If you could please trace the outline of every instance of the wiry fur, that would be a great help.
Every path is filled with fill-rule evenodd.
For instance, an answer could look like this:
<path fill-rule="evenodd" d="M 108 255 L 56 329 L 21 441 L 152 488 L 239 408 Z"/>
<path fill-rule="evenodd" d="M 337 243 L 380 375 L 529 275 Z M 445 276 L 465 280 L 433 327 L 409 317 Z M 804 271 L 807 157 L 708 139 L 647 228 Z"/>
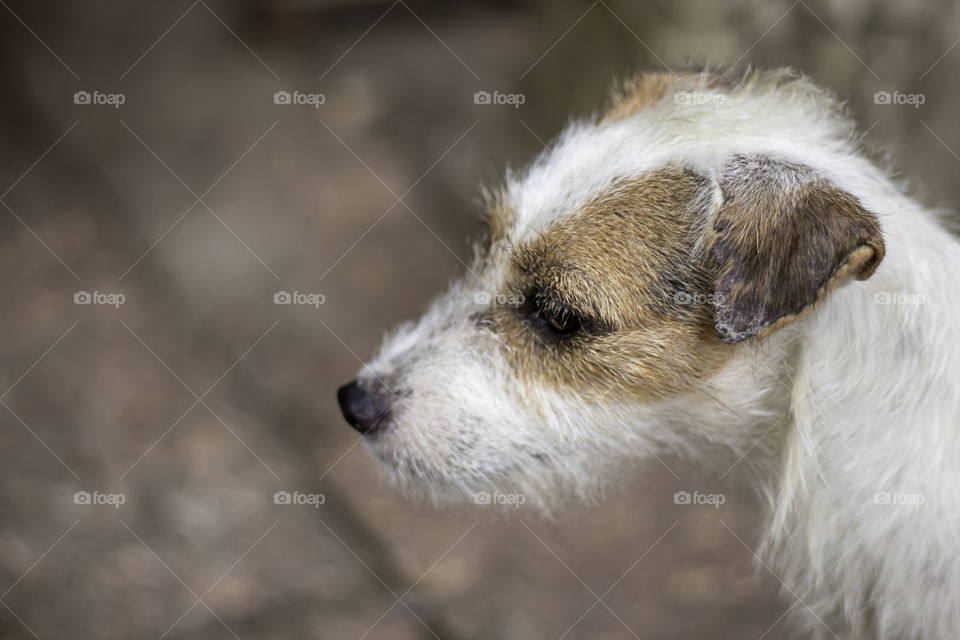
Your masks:
<path fill-rule="evenodd" d="M 387 424 L 366 440 L 396 483 L 440 498 L 498 488 L 547 505 L 563 495 L 592 496 L 623 466 L 662 452 L 686 455 L 754 487 L 766 506 L 760 556 L 801 602 L 794 609 L 817 637 L 903 639 L 960 638 L 960 302 L 956 288 L 960 249 L 934 216 L 904 194 L 857 149 L 853 126 L 833 99 L 811 83 L 786 71 L 754 72 L 730 83 L 704 72 L 638 81 L 603 115 L 573 125 L 524 172 L 509 175 L 493 206 L 490 247 L 481 248 L 469 274 L 436 301 L 424 317 L 395 331 L 359 380 L 379 379 L 395 393 Z M 738 158 L 764 158 L 787 167 L 794 189 L 800 176 L 813 176 L 811 190 L 787 199 L 784 180 L 771 186 L 789 224 L 774 221 L 769 202 L 741 208 L 757 238 L 738 235 L 733 251 L 719 251 L 724 205 L 737 200 L 728 173 Z M 570 304 L 585 310 L 590 322 L 576 337 L 552 337 L 538 324 L 542 306 Z M 621 202 L 632 193 L 660 204 L 635 207 L 622 222 L 586 214 L 603 202 Z M 678 305 L 669 294 L 716 295 L 718 282 L 732 273 L 741 280 L 703 311 Z M 683 226 L 684 234 L 629 232 L 607 247 L 597 225 L 640 230 L 663 223 L 664 216 Z M 665 176 L 696 175 L 682 204 L 671 201 L 678 193 L 654 184 Z M 880 492 L 922 495 L 923 505 L 876 504 Z M 724 340 L 716 309 L 739 304 L 725 317 L 738 329 Z M 913 295 L 913 304 L 880 304 L 885 294 Z M 759 257 L 745 269 L 725 268 L 724 259 L 749 260 L 751 250 Z M 768 277 L 770 269 L 797 258 L 792 269 Z M 544 258 L 521 259 L 545 240 Z M 809 234 L 817 234 L 817 252 L 803 254 Z M 678 98 L 685 92 L 705 96 L 709 104 Z M 777 255 L 778 242 L 800 247 Z"/>

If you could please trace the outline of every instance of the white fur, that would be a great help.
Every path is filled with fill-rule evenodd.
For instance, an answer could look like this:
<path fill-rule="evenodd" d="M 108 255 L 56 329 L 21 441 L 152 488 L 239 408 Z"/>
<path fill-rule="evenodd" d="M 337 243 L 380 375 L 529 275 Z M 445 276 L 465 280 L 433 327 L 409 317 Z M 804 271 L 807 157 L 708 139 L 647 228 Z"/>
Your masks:
<path fill-rule="evenodd" d="M 858 639 L 943 639 L 960 637 L 960 289 L 960 249 L 931 213 L 900 192 L 885 173 L 862 156 L 853 139 L 854 127 L 819 88 L 780 72 L 754 73 L 734 88 L 708 89 L 703 76 L 679 85 L 674 91 L 701 91 L 723 97 L 719 104 L 687 105 L 671 96 L 613 125 L 591 120 L 574 124 L 527 171 L 509 175 L 504 193 L 519 215 L 506 241 L 476 263 L 470 276 L 454 286 L 417 322 L 398 329 L 360 378 L 378 377 L 398 393 L 391 427 L 368 444 L 396 482 L 440 496 L 496 488 L 524 493 L 530 500 L 548 505 L 564 494 L 591 498 L 622 465 L 663 452 L 684 454 L 747 482 L 765 500 L 761 558 L 782 580 L 813 636 Z M 814 314 L 761 340 L 752 339 L 736 347 L 734 359 L 696 391 L 650 405 L 625 398 L 617 405 L 593 406 L 570 391 L 563 393 L 523 383 L 505 362 L 495 334 L 470 320 L 475 292 L 501 290 L 508 247 L 546 229 L 621 178 L 677 163 L 715 176 L 731 155 L 760 152 L 810 166 L 878 215 L 886 246 L 886 256 L 873 277 L 833 291 Z M 923 505 L 876 504 L 875 495 L 884 492 L 923 496 Z M 920 296 L 920 304 L 878 304 L 875 297 L 884 293 Z"/>

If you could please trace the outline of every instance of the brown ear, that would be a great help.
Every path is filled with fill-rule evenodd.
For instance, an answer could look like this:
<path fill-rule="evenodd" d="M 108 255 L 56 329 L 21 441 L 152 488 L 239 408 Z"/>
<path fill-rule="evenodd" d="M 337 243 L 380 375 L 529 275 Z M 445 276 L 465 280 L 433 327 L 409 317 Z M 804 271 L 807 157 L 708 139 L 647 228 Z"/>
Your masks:
<path fill-rule="evenodd" d="M 806 166 L 755 155 L 738 155 L 725 167 L 720 183 L 723 199 L 713 226 L 712 252 L 717 266 L 714 301 L 714 318 L 717 334 L 726 343 L 736 343 L 758 334 L 766 334 L 793 321 L 831 289 L 854 277 L 861 280 L 870 278 L 884 256 L 884 241 L 875 216 L 863 209 L 855 197 L 837 187 Z"/>

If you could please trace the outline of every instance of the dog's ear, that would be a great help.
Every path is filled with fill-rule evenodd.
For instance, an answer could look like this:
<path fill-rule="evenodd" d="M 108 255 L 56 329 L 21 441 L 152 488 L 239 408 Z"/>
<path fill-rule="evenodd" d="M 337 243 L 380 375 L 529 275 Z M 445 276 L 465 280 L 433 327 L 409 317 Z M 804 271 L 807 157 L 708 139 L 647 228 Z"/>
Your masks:
<path fill-rule="evenodd" d="M 717 333 L 722 341 L 733 344 L 759 334 L 766 334 L 791 322 L 833 288 L 853 277 L 863 280 L 871 276 L 883 258 L 884 244 L 880 228 L 875 216 L 863 209 L 856 198 L 805 166 L 761 156 L 738 155 L 727 164 L 720 179 L 722 201 L 713 225 L 712 250 L 717 268 L 714 295 L 714 320 Z"/>

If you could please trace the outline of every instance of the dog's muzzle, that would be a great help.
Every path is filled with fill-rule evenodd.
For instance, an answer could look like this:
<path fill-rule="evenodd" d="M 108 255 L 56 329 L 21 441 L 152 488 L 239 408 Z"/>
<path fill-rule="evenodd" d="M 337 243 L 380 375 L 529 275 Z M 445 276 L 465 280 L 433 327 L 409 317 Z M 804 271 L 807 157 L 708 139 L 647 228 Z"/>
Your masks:
<path fill-rule="evenodd" d="M 339 387 L 337 397 L 343 416 L 352 427 L 362 434 L 366 435 L 385 428 L 391 406 L 391 392 L 379 381 L 360 382 L 358 379 Z"/>

